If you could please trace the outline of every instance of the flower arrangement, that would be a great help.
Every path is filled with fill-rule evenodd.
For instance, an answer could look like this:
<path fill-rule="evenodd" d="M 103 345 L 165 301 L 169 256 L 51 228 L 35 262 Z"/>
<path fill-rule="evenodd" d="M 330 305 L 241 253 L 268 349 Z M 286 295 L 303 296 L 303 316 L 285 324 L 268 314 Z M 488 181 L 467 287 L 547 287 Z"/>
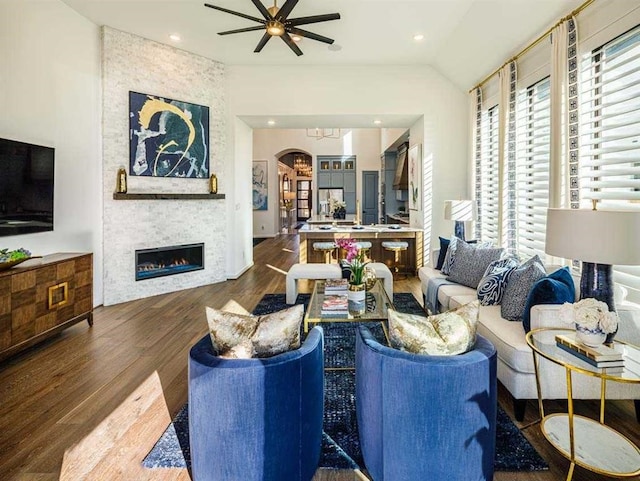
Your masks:
<path fill-rule="evenodd" d="M 345 266 L 350 270 L 349 284 L 354 285 L 360 285 L 364 283 L 365 279 L 365 267 L 368 262 L 364 260 L 364 253 L 358 250 L 356 243 L 352 238 L 343 238 L 336 241 L 338 247 L 345 250 L 347 255 L 346 254 Z"/>
<path fill-rule="evenodd" d="M 589 345 L 588 336 L 601 336 L 600 344 L 604 341 L 605 334 L 616 333 L 618 324 L 618 317 L 616 312 L 610 312 L 607 304 L 592 298 L 585 298 L 576 303 L 564 303 L 560 309 L 560 319 L 569 325 L 575 323 L 576 329 L 579 335 L 583 335 L 583 342 Z M 597 346 L 597 341 L 592 342 Z"/>
<path fill-rule="evenodd" d="M 31 258 L 31 252 L 25 249 L 21 248 L 15 250 L 11 250 L 4 248 L 6 249 L 0 249 L 0 270 L 4 270 L 23 262 Z"/>
<path fill-rule="evenodd" d="M 329 203 L 331 212 L 334 213 L 346 209 L 346 203 L 343 201 L 336 199 L 332 197 L 332 198 L 329 199 Z"/>

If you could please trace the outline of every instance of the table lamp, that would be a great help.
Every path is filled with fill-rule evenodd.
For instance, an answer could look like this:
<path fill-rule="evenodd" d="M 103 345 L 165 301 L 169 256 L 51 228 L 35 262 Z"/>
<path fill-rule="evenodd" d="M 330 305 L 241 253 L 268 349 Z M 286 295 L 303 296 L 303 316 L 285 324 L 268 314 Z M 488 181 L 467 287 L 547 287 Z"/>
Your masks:
<path fill-rule="evenodd" d="M 292 191 L 285 191 L 283 195 L 284 199 L 285 206 L 287 209 L 291 209 L 292 207 L 293 202 L 292 202 L 296 197 L 296 193 Z"/>
<path fill-rule="evenodd" d="M 454 235 L 461 240 L 465 240 L 465 226 L 464 222 L 469 221 L 473 221 L 477 219 L 477 203 L 473 200 L 446 200 L 444 204 L 444 220 L 455 220 Z"/>
<path fill-rule="evenodd" d="M 593 298 L 606 303 L 611 311 L 615 311 L 612 271 L 612 265 L 640 265 L 640 251 L 638 244 L 640 237 L 640 211 L 622 211 L 571 209 L 548 209 L 547 216 L 545 253 L 554 256 L 582 261 L 582 271 L 580 283 L 580 299 Z"/>

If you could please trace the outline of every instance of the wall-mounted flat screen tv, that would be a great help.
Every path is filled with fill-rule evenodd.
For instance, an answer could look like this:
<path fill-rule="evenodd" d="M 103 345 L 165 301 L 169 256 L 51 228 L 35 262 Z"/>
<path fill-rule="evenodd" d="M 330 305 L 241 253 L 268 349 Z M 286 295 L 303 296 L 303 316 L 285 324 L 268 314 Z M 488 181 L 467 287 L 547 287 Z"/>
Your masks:
<path fill-rule="evenodd" d="M 0 139 L 0 236 L 9 236 L 53 230 L 54 204 L 54 148 L 41 146 L 5 139 Z"/>

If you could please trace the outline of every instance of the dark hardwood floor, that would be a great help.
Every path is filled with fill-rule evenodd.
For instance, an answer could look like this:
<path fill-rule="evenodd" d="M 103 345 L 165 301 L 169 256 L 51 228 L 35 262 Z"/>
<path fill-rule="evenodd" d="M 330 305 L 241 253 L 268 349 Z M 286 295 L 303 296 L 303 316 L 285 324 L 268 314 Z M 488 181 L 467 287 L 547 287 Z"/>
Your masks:
<path fill-rule="evenodd" d="M 89 435 L 81 450 L 93 462 L 110 463 L 110 453 L 127 451 L 123 439 L 135 439 L 135 444 L 152 446 L 155 440 L 134 422 L 137 414 L 128 408 L 143 395 L 130 396 L 157 372 L 160 393 L 166 403 L 167 415 L 173 416 L 187 399 L 187 356 L 189 348 L 207 332 L 205 306 L 220 308 L 241 307 L 250 312 L 265 293 L 284 293 L 286 270 L 297 260 L 297 236 L 285 235 L 259 243 L 254 250 L 254 266 L 237 280 L 95 309 L 93 328 L 84 323 L 75 325 L 58 336 L 0 364 L 0 480 L 58 480 L 65 452 Z M 496 473 L 495 481 L 553 481 L 565 478 L 569 463 L 546 442 L 536 424 L 524 432 L 550 466 L 550 471 L 533 473 Z M 610 424 L 640 445 L 640 425 L 636 423 L 632 402 L 608 403 L 607 418 Z M 74 479 L 142 479 L 131 475 L 138 467 L 139 460 L 128 461 L 132 466 L 123 465 L 120 458 L 114 458 L 112 470 L 103 469 L 111 475 L 86 475 Z M 314 481 L 350 481 L 360 478 L 353 472 L 319 470 Z M 395 282 L 395 292 L 411 292 L 420 300 L 420 286 L 417 277 Z M 609 479 L 576 467 L 574 480 L 595 481 Z M 593 402 L 578 402 L 578 413 L 597 416 L 597 404 Z M 498 399 L 509 415 L 513 415 L 510 395 L 501 387 Z M 532 400 L 527 407 L 526 423 L 535 420 L 536 405 Z M 147 470 L 144 479 L 165 479 L 159 470 Z M 563 409 L 561 401 L 546 404 L 550 411 Z M 302 282 L 300 292 L 310 292 L 311 282 Z M 110 437 L 112 446 L 103 452 L 105 437 Z"/>

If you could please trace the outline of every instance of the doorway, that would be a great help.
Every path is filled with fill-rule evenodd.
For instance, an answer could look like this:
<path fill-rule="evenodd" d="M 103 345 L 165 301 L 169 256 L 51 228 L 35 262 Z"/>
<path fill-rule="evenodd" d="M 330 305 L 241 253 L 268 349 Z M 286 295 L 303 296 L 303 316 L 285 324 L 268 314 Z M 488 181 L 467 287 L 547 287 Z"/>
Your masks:
<path fill-rule="evenodd" d="M 362 174 L 362 223 L 366 225 L 378 223 L 379 215 L 378 205 L 379 189 L 379 176 L 378 171 L 363 171 Z"/>

